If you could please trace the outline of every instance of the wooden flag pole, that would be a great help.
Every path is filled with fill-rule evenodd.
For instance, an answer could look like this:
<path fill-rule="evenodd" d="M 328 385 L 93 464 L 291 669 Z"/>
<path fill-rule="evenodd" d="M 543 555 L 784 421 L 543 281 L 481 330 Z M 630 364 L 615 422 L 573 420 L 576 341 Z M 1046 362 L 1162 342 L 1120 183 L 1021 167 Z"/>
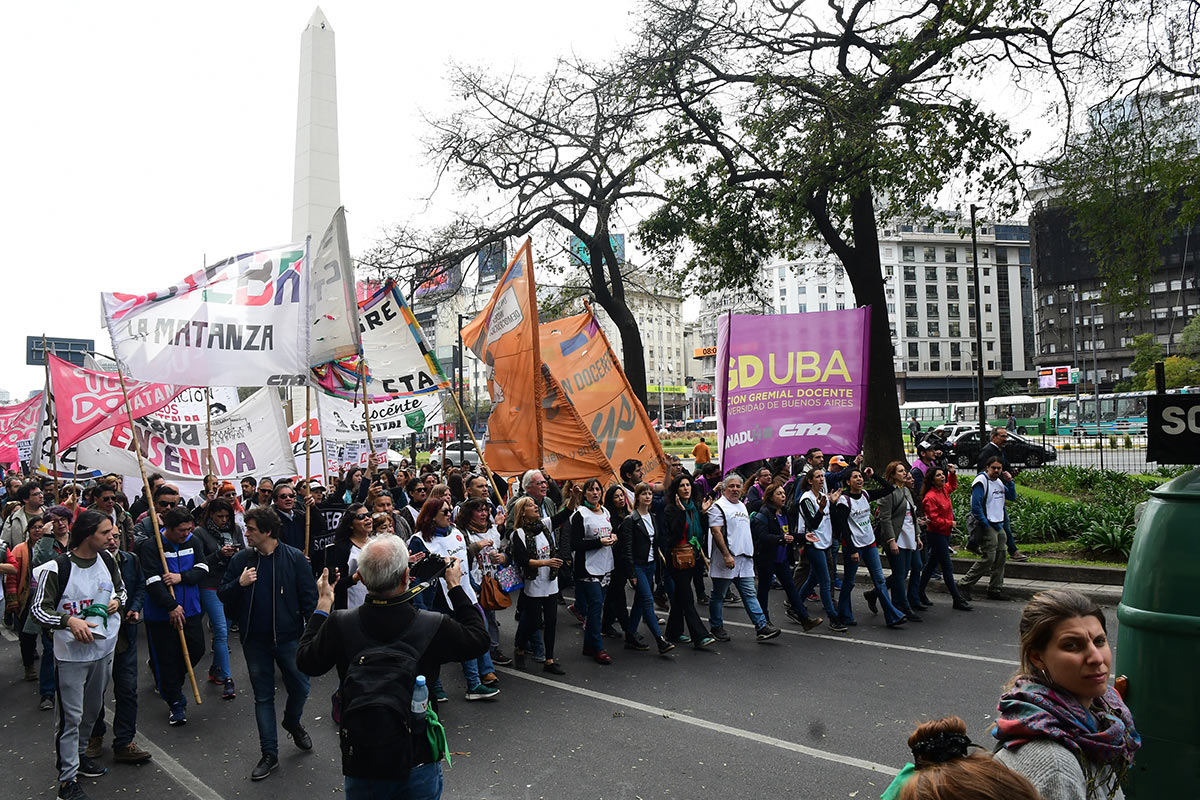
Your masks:
<path fill-rule="evenodd" d="M 211 388 L 205 388 L 206 410 L 206 431 L 209 473 L 218 478 L 213 448 L 211 430 Z"/>
<path fill-rule="evenodd" d="M 500 491 L 495 475 L 485 461 L 483 451 L 478 442 L 470 425 L 466 425 L 467 429 L 480 460 L 480 463 L 485 473 L 496 492 L 498 498 L 503 498 L 504 496 Z M 465 420 L 466 416 L 454 392 L 449 393 L 454 401 L 461 418 Z"/>
<path fill-rule="evenodd" d="M 369 413 L 369 395 L 366 382 L 366 366 L 365 359 L 360 355 L 359 368 L 360 382 L 362 389 L 362 395 L 364 410 L 364 417 L 369 455 L 368 474 L 373 474 L 375 469 L 375 452 L 373 443 Z"/>
<path fill-rule="evenodd" d="M 134 442 L 134 447 L 145 492 L 149 502 L 149 513 L 151 517 L 152 529 L 159 552 L 164 574 L 169 571 L 165 555 L 157 512 L 150 485 L 147 476 L 138 439 L 123 373 L 122 374 L 119 363 L 117 369 L 125 407 Z M 196 703 L 202 705 L 202 701 L 189 653 L 184 631 L 181 627 L 178 632 L 184 661 Z M 173 586 L 166 586 L 174 600 L 175 594 Z"/>
<path fill-rule="evenodd" d="M 50 426 L 52 470 L 54 481 L 55 503 L 60 503 L 60 491 L 57 462 L 56 421 L 54 411 L 54 407 L 49 365 L 49 352 L 45 335 L 43 334 L 42 339 L 45 370 L 45 397 Z"/>
<path fill-rule="evenodd" d="M 308 506 L 307 501 L 311 491 L 311 433 L 310 429 L 311 411 L 311 388 L 306 386 L 304 431 L 305 435 L 305 491 L 304 495 L 305 509 L 305 539 L 304 554 L 309 557 L 310 543 L 310 522 L 312 510 Z"/>

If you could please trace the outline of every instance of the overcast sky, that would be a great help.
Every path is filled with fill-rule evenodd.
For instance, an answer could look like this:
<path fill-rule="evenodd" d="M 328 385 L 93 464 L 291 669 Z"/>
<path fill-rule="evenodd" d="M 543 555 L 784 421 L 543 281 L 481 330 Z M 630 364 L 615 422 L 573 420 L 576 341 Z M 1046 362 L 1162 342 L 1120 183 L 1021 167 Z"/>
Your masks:
<path fill-rule="evenodd" d="M 26 335 L 95 338 L 100 352 L 112 349 L 100 322 L 100 291 L 147 291 L 167 286 L 211 260 L 287 242 L 290 232 L 300 35 L 316 6 L 311 0 L 210 3 L 118 2 L 6 3 L 0 60 L 7 112 L 0 130 L 0 216 L 7 241 L 0 386 L 19 400 L 42 385 L 42 369 L 25 366 Z M 601 58 L 629 37 L 634 0 L 609 0 L 601 5 L 533 0 L 515 2 L 395 3 L 326 1 L 320 4 L 336 34 L 341 189 L 353 252 L 365 251 L 386 224 L 422 215 L 433 181 L 422 154 L 422 113 L 436 113 L 449 103 L 444 77 L 449 59 L 531 74 L 546 70 L 560 54 Z"/>

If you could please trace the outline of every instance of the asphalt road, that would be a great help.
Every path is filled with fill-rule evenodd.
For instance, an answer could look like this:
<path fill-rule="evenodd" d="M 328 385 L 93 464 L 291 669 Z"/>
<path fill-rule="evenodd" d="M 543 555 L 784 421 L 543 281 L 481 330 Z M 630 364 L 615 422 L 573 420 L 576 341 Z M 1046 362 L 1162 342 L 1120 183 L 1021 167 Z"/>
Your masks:
<path fill-rule="evenodd" d="M 889 631 L 855 593 L 858 625 L 845 636 L 820 627 L 807 635 L 783 617 L 783 593 L 771 592 L 771 607 L 787 632 L 771 643 L 757 644 L 741 606 L 724 610 L 733 641 L 702 652 L 682 646 L 668 657 L 622 650 L 619 641 L 609 640 L 614 663 L 604 668 L 581 656 L 581 629 L 565 609 L 559 609 L 558 655 L 568 672 L 565 678 L 501 668 L 501 693 L 495 701 L 467 703 L 460 668 L 446 665 L 441 675 L 452 700 L 442 706 L 454 763 L 446 772 L 446 797 L 515 800 L 538 798 L 693 798 L 716 792 L 731 797 L 877 798 L 907 759 L 906 737 L 918 722 L 952 713 L 964 717 L 975 741 L 990 747 L 988 731 L 1000 689 L 1015 667 L 1020 604 L 978 600 L 975 613 L 952 612 L 946 594 L 937 594 L 924 622 Z M 267 781 L 252 783 L 248 776 L 259 755 L 250 690 L 239 645 L 233 645 L 233 661 L 238 698 L 223 703 L 217 686 L 202 685 L 203 705 L 190 704 L 188 726 L 169 729 L 165 705 L 155 696 L 148 671 L 141 674 L 138 741 L 156 754 L 152 763 L 137 767 L 112 764 L 109 749 L 100 762 L 112 767 L 106 777 L 81 781 L 92 798 L 168 797 L 223 798 L 321 798 L 341 793 L 340 761 L 328 701 L 337 681 L 331 674 L 315 680 L 303 720 L 316 743 L 312 753 L 300 753 L 280 731 L 281 766 Z M 36 685 L 22 682 L 18 648 L 6 629 L 0 648 L 0 759 L 5 799 L 54 796 L 54 713 L 39 711 Z M 504 647 L 511 652 L 512 610 L 501 615 Z M 1115 641 L 1115 612 L 1108 620 Z M 282 687 L 276 709 L 282 714 Z"/>

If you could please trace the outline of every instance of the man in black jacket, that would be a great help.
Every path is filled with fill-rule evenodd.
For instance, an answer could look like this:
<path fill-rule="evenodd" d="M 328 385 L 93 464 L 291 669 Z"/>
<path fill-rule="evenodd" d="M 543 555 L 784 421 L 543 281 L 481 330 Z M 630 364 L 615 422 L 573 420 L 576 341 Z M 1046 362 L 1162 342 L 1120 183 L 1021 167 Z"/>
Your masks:
<path fill-rule="evenodd" d="M 281 526 L 278 537 L 280 541 L 298 550 L 306 556 L 312 564 L 313 574 L 319 573 L 323 565 L 319 563 L 323 556 L 323 548 L 312 547 L 313 542 L 322 542 L 326 537 L 326 532 L 323 513 L 312 513 L 307 534 L 305 530 L 306 516 L 309 510 L 303 504 L 297 504 L 297 491 L 290 481 L 281 481 L 272 488 L 273 509 L 278 516 Z M 306 549 L 306 538 L 310 546 Z"/>
<path fill-rule="evenodd" d="M 252 780 L 264 780 L 278 765 L 278 747 L 275 711 L 275 670 L 278 665 L 287 694 L 282 726 L 301 750 L 312 750 L 312 740 L 300 723 L 309 691 L 309 678 L 296 667 L 296 655 L 304 625 L 317 604 L 317 589 L 309 564 L 299 550 L 279 540 L 280 522 L 274 511 L 264 505 L 245 511 L 246 538 L 249 548 L 238 552 L 230 561 L 218 593 L 228 615 L 239 621 L 239 632 L 255 701 L 255 712 L 262 756 L 250 775 Z"/>
<path fill-rule="evenodd" d="M 364 632 L 375 642 L 394 642 L 403 639 L 416 620 L 417 611 L 405 594 L 409 585 L 408 549 L 400 537 L 383 535 L 370 539 L 358 557 L 358 571 L 368 592 L 364 605 L 354 610 L 332 612 L 334 588 L 325 570 L 318 581 L 319 600 L 305 630 L 296 657 L 298 667 L 310 676 L 320 676 L 335 667 L 343 675 L 361 648 L 351 647 L 343 626 L 354 624 L 350 616 L 356 614 Z M 443 617 L 434 636 L 418 660 L 417 674 L 424 675 L 429 686 L 435 685 L 441 664 L 476 658 L 488 651 L 490 640 L 484 620 L 461 586 L 461 564 L 455 558 L 444 575 L 454 613 Z M 426 737 L 415 737 L 412 769 L 407 777 L 398 779 L 372 775 L 362 766 L 343 759 L 347 800 L 371 797 L 440 797 L 442 782 L 440 754 L 434 755 Z"/>

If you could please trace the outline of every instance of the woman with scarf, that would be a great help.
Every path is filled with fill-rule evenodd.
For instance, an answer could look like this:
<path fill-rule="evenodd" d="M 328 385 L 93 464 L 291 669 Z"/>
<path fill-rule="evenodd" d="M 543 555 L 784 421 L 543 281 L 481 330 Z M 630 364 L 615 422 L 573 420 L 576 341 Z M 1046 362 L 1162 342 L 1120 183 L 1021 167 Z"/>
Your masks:
<path fill-rule="evenodd" d="M 972 607 L 959 593 L 954 577 L 950 553 L 950 541 L 954 528 L 954 516 L 951 494 L 957 487 L 956 469 L 934 465 L 927 468 L 924 474 L 919 503 L 927 521 L 926 529 L 931 551 L 931 556 L 921 575 L 919 593 L 923 603 L 929 604 L 926 589 L 934 572 L 939 568 L 948 591 L 953 599 L 953 609 L 972 612 Z"/>
<path fill-rule="evenodd" d="M 655 543 L 673 579 L 674 590 L 666 628 L 667 641 L 682 643 L 691 642 L 697 650 L 708 647 L 716 642 L 702 622 L 695 606 L 692 583 L 704 568 L 702 542 L 706 529 L 702 522 L 712 504 L 712 499 L 704 499 L 698 507 L 693 497 L 692 479 L 683 472 L 672 481 L 667 491 L 664 514 L 666 527 L 665 535 L 655 537 Z M 684 635 L 683 630 L 685 622 L 690 635 Z"/>
<path fill-rule="evenodd" d="M 606 590 L 609 586 L 615 564 L 613 547 L 617 540 L 609 512 L 602 504 L 602 485 L 598 478 L 590 478 L 584 483 L 582 503 L 569 520 L 571 548 L 573 555 L 573 576 L 576 588 L 576 608 L 584 618 L 584 640 L 583 655 L 591 657 L 601 665 L 611 664 L 611 657 L 604 648 L 601 632 L 602 615 Z"/>
<path fill-rule="evenodd" d="M 454 525 L 467 535 L 470 562 L 468 576 L 473 589 L 480 593 L 485 569 L 504 566 L 508 561 L 502 550 L 501 533 L 491 521 L 490 504 L 483 498 L 472 498 L 460 503 Z M 500 644 L 499 624 L 494 610 L 484 608 L 484 613 L 487 623 L 493 652 L 498 651 Z"/>
<path fill-rule="evenodd" d="M 914 623 L 924 621 L 917 612 L 925 607 L 918 596 L 918 580 L 911 579 L 914 559 L 919 563 L 922 544 L 920 533 L 920 510 L 908 486 L 909 472 L 903 461 L 892 461 L 885 467 L 884 480 L 894 488 L 892 492 L 879 500 L 876 511 L 879 520 L 877 541 L 887 552 L 891 571 L 888 582 L 891 592 L 890 596 L 893 606 Z M 863 594 L 872 612 L 876 614 L 878 597 L 876 591 L 868 590 Z"/>
<path fill-rule="evenodd" d="M 1129 710 L 1118 693 L 1108 684 L 1112 663 L 1112 652 L 1107 638 L 1105 614 L 1093 601 L 1075 590 L 1053 590 L 1036 594 L 1023 610 L 1020 622 L 1020 669 L 998 704 L 999 715 L 992 734 L 998 741 L 996 759 L 1029 780 L 1046 800 L 1111 800 L 1122 796 L 1122 786 L 1141 742 Z"/>
<path fill-rule="evenodd" d="M 532 637 L 543 624 L 545 653 L 544 672 L 563 676 L 566 672 L 555 659 L 558 572 L 563 566 L 562 559 L 554 556 L 558 549 L 553 532 L 544 525 L 538 503 L 532 497 L 522 496 L 515 501 L 510 516 L 513 526 L 509 544 L 509 553 L 515 566 L 520 569 L 524 580 L 517 605 L 519 619 L 514 644 L 514 663 L 517 669 L 525 669 L 526 655 L 533 647 Z"/>
<path fill-rule="evenodd" d="M 829 619 L 829 629 L 843 633 L 849 629 L 839 618 L 832 599 L 831 558 L 828 551 L 833 542 L 833 531 L 831 509 L 841 497 L 841 489 L 828 494 L 825 491 L 825 470 L 815 467 L 801 478 L 800 514 L 804 530 L 805 557 L 809 566 L 808 578 L 798 592 L 801 598 L 807 598 L 814 589 L 819 587 L 819 596 L 823 607 Z"/>
<path fill-rule="evenodd" d="M 841 623 L 851 626 L 856 625 L 853 614 L 852 595 L 855 575 L 860 563 L 866 566 L 875 589 L 874 596 L 884 609 L 885 621 L 888 627 L 899 627 L 908 620 L 891 602 L 876 544 L 876 537 L 871 524 L 871 503 L 889 494 L 896 488 L 891 484 L 881 489 L 867 491 L 863 489 L 864 473 L 855 467 L 846 478 L 846 490 L 831 509 L 833 529 L 843 545 L 844 570 L 838 610 Z"/>
<path fill-rule="evenodd" d="M 416 520 L 415 531 L 409 542 L 410 555 L 417 553 L 435 554 L 447 560 L 458 559 L 464 572 L 468 570 L 469 560 L 466 534 L 452 526 L 450 502 L 448 498 L 426 500 Z M 481 656 L 461 663 L 467 688 L 466 697 L 467 701 L 497 699 L 499 681 L 488 651 Z M 451 614 L 449 588 L 444 579 L 438 579 L 441 589 L 430 602 L 431 608 L 442 613 Z M 460 584 L 482 617 L 484 613 L 475 591 L 468 582 Z"/>

